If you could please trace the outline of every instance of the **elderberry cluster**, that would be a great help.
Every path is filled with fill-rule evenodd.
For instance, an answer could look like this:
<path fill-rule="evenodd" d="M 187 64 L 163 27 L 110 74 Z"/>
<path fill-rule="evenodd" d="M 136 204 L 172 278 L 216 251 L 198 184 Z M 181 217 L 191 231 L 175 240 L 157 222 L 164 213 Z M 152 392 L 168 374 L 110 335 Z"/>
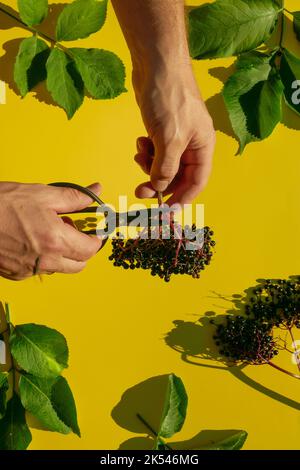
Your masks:
<path fill-rule="evenodd" d="M 228 317 L 226 324 L 217 326 L 217 333 L 214 337 L 217 346 L 221 346 L 220 350 L 220 354 L 236 362 L 245 362 L 255 364 L 261 364 L 267 362 L 273 358 L 278 352 L 272 333 L 272 329 L 268 324 L 257 322 L 252 319 L 240 316 L 236 317 Z"/>
<path fill-rule="evenodd" d="M 219 324 L 216 329 L 216 333 L 214 339 L 221 355 L 226 357 L 235 362 L 242 362 L 254 364 L 260 364 L 269 362 L 279 351 L 279 344 L 273 333 L 274 327 L 280 327 L 289 331 L 292 327 L 300 328 L 300 276 L 295 278 L 286 280 L 268 280 L 264 281 L 252 290 L 251 295 L 244 299 L 245 312 L 246 316 L 237 315 L 239 316 L 228 315 L 224 324 Z"/>
<path fill-rule="evenodd" d="M 278 327 L 283 324 L 286 327 L 291 328 L 294 326 L 300 329 L 300 277 L 296 277 L 293 279 L 267 280 L 262 284 L 253 290 L 253 294 L 250 298 L 250 302 L 245 307 L 245 313 L 250 317 Z"/>
<path fill-rule="evenodd" d="M 151 271 L 151 276 L 158 276 L 168 282 L 172 274 L 186 274 L 196 278 L 200 278 L 200 273 L 210 263 L 212 256 L 212 247 L 216 245 L 212 239 L 213 233 L 208 226 L 202 229 L 202 242 L 190 250 L 191 239 L 186 237 L 186 233 L 190 233 L 191 227 L 180 228 L 180 237 L 178 238 L 179 224 L 169 230 L 170 235 L 167 239 L 162 236 L 152 239 L 150 227 L 147 239 L 140 236 L 134 239 L 125 240 L 117 238 L 112 241 L 113 252 L 109 258 L 113 262 L 114 266 L 121 267 L 125 269 L 134 269 L 139 268 Z M 196 228 L 194 224 L 191 229 L 195 232 Z"/>

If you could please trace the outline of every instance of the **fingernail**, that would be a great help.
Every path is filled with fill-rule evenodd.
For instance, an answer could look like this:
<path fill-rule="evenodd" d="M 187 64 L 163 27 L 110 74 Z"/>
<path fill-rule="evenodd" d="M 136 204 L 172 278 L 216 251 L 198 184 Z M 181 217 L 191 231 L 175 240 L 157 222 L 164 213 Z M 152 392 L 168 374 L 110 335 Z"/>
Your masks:
<path fill-rule="evenodd" d="M 169 185 L 169 181 L 167 180 L 154 180 L 156 181 L 151 180 L 153 188 L 157 191 L 162 192 L 163 192 L 167 189 Z"/>

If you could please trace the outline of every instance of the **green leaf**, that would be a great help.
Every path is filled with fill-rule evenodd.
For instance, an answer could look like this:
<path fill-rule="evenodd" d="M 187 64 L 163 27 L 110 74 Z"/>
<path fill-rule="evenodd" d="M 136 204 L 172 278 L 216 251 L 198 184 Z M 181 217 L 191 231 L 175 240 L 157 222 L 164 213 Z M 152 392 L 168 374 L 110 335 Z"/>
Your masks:
<path fill-rule="evenodd" d="M 109 51 L 97 49 L 71 48 L 70 51 L 75 61 L 77 67 L 82 77 L 87 90 L 93 98 L 100 99 L 109 99 L 114 98 L 126 90 L 124 85 L 125 83 L 125 69 L 121 60 L 113 53 Z"/>
<path fill-rule="evenodd" d="M 31 26 L 39 24 L 44 20 L 48 13 L 48 0 L 18 0 L 18 6 L 21 19 L 28 25 Z"/>
<path fill-rule="evenodd" d="M 78 425 L 77 416 L 76 406 L 72 392 L 65 378 L 60 376 L 56 381 L 53 386 L 51 392 L 51 400 L 54 408 L 56 412 L 59 417 L 74 433 L 80 437 L 80 430 Z"/>
<path fill-rule="evenodd" d="M 168 375 L 168 383 L 164 407 L 159 431 L 157 436 L 167 438 L 172 437 L 176 433 L 180 431 L 183 425 L 185 420 L 187 407 L 188 403 L 188 399 L 183 382 L 180 378 L 173 374 Z"/>
<path fill-rule="evenodd" d="M 68 434 L 71 432 L 71 428 L 62 421 L 58 415 L 52 400 L 52 389 L 55 384 L 57 379 L 48 379 L 40 378 L 27 374 L 22 374 L 19 384 L 19 388 L 21 401 L 25 409 L 35 417 L 50 431 L 58 432 L 64 434 Z"/>
<path fill-rule="evenodd" d="M 215 443 L 209 446 L 203 447 L 197 450 L 241 450 L 246 440 L 248 435 L 246 431 L 239 431 L 237 432 L 231 436 L 221 441 Z"/>
<path fill-rule="evenodd" d="M 294 30 L 298 40 L 300 41 L 300 11 L 295 11 L 297 12 L 293 12 L 293 24 Z"/>
<path fill-rule="evenodd" d="M 8 378 L 8 374 L 0 372 L 0 419 L 2 419 L 5 414 L 6 410 L 7 402 L 7 392 L 9 388 Z"/>
<path fill-rule="evenodd" d="M 277 124 L 281 121 L 282 115 L 282 103 L 283 85 L 276 69 L 272 68 L 267 79 L 256 84 L 251 91 L 240 97 L 240 101 L 247 118 L 247 127 L 250 133 L 255 137 L 262 140 L 270 136 Z"/>
<path fill-rule="evenodd" d="M 74 2 L 64 8 L 58 19 L 56 30 L 56 37 L 57 41 L 70 41 L 85 38 L 101 29 L 105 21 L 107 8 L 107 0 L 98 1 L 96 0 L 75 0 Z"/>
<path fill-rule="evenodd" d="M 20 45 L 14 68 L 14 79 L 20 92 L 23 97 L 40 82 L 46 79 L 47 74 L 46 69 L 46 62 L 50 52 L 50 50 L 46 43 L 35 36 L 23 40 Z"/>
<path fill-rule="evenodd" d="M 155 446 L 153 450 L 168 450 L 169 448 L 166 444 L 163 439 L 159 438 L 157 438 L 155 442 Z"/>
<path fill-rule="evenodd" d="M 296 113 L 300 114 L 300 59 L 294 55 L 289 51 L 286 48 L 281 59 L 280 72 L 281 79 L 283 83 L 284 87 L 284 94 L 285 100 L 288 106 L 292 108 Z"/>
<path fill-rule="evenodd" d="M 76 111 L 77 111 L 83 102 L 84 94 L 84 88 L 82 80 L 74 65 L 74 63 L 65 53 L 56 48 L 52 50 L 46 65 L 47 71 L 47 87 L 52 96 L 53 100 L 66 111 L 68 118 L 71 119 Z"/>
<path fill-rule="evenodd" d="M 10 337 L 11 352 L 14 358 L 22 369 L 36 376 L 45 378 L 58 376 L 68 365 L 68 348 L 64 336 L 57 331 L 42 325 L 33 324 L 17 325 Z"/>
<path fill-rule="evenodd" d="M 256 66 L 260 66 L 264 63 L 266 64 L 270 64 L 270 60 L 275 56 L 276 51 L 271 53 L 264 53 L 257 51 L 251 51 L 249 52 L 240 54 L 235 64 L 236 68 L 236 69 L 251 68 L 255 67 Z"/>
<path fill-rule="evenodd" d="M 272 0 L 218 0 L 213 3 L 204 5 L 191 10 L 189 14 L 189 39 L 191 56 L 196 59 L 227 57 L 256 48 L 269 38 L 276 24 L 280 7 L 277 3 Z"/>
<path fill-rule="evenodd" d="M 32 439 L 31 433 L 27 425 L 25 417 L 25 411 L 18 396 L 15 393 L 9 402 L 8 401 L 6 413 L 4 418 L 0 420 L 0 450 L 26 450 L 30 443 Z"/>
<path fill-rule="evenodd" d="M 237 69 L 233 75 L 226 82 L 222 93 L 233 129 L 240 142 L 239 153 L 242 153 L 246 145 L 251 142 L 263 139 L 270 135 L 281 118 L 281 98 L 283 89 L 280 78 L 275 69 L 271 66 L 269 62 L 271 58 L 267 61 L 263 54 L 260 61 L 258 55 L 252 64 L 251 55 L 248 62 L 244 55 L 241 63 L 237 62 Z"/>

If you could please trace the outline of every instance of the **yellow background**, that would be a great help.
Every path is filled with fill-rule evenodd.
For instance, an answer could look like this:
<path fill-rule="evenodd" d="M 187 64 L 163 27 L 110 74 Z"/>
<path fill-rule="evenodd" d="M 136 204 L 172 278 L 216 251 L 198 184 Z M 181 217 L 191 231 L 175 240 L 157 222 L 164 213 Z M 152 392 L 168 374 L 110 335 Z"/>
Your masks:
<path fill-rule="evenodd" d="M 108 258 L 110 251 L 109 245 L 90 262 L 85 272 L 71 276 L 56 275 L 44 279 L 42 283 L 36 278 L 18 284 L 0 279 L 1 300 L 11 303 L 14 323 L 36 322 L 56 328 L 66 336 L 70 349 L 70 366 L 66 373 L 76 399 L 82 438 L 34 430 L 31 449 L 115 449 L 125 440 L 135 436 L 115 423 L 109 415 L 123 393 L 130 387 L 153 376 L 174 372 L 183 379 L 190 398 L 188 417 L 183 431 L 175 439 L 188 439 L 202 429 L 246 429 L 249 434 L 245 449 L 300 449 L 300 421 L 299 410 L 263 393 L 264 387 L 299 403 L 300 383 L 266 366 L 246 368 L 245 374 L 262 386 L 261 392 L 227 371 L 190 365 L 182 361 L 179 354 L 166 345 L 164 337 L 173 327 L 173 320 L 194 322 L 208 311 L 224 314 L 230 303 L 217 295 L 224 297 L 240 293 L 260 278 L 286 277 L 292 274 L 299 274 L 299 243 L 300 229 L 299 208 L 300 186 L 299 132 L 290 127 L 300 128 L 300 118 L 293 118 L 290 112 L 286 117 L 289 127 L 280 124 L 268 140 L 248 146 L 242 157 L 233 156 L 237 149 L 236 140 L 218 130 L 214 169 L 208 188 L 199 196 L 197 203 L 205 203 L 206 221 L 215 231 L 217 244 L 213 262 L 199 281 L 186 278 L 172 279 L 171 284 L 166 284 L 144 272 L 127 272 L 113 267 Z M 145 178 L 133 161 L 136 138 L 145 133 L 130 81 L 130 57 L 116 19 L 110 5 L 107 21 L 101 32 L 80 42 L 82 46 L 106 48 L 115 51 L 124 61 L 127 68 L 127 93 L 113 101 L 101 102 L 88 99 L 70 122 L 59 108 L 37 101 L 34 91 L 22 101 L 11 89 L 7 89 L 7 104 L 0 107 L 1 131 L 0 179 L 27 182 L 71 181 L 84 185 L 98 180 L 103 184 L 103 200 L 116 205 L 119 194 L 128 195 L 130 204 L 136 202 L 133 189 Z M 208 73 L 209 69 L 229 66 L 233 61 L 229 59 L 194 63 L 195 73 L 204 97 L 217 112 L 216 127 L 224 118 L 220 100 L 214 96 L 222 89 L 222 82 Z M 0 32 L 0 44 L 26 35 L 23 30 L 17 27 Z M 300 47 L 289 30 L 288 39 L 293 50 L 300 55 Z M 297 9 L 298 1 L 286 1 L 289 9 Z M 17 1 L 5 1 L 15 9 Z M 5 45 L 0 60 L 0 69 L 5 55 Z M 293 368 L 288 358 L 286 367 Z M 201 2 L 196 0 L 189 3 L 196 5 Z M 213 361 L 202 361 L 210 366 Z"/>

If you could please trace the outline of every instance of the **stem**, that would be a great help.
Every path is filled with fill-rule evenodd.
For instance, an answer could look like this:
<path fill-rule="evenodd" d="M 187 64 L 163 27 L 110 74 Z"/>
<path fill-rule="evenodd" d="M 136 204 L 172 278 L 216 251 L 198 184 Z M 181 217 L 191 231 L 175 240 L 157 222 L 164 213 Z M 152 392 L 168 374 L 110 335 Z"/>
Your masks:
<path fill-rule="evenodd" d="M 285 16 L 282 10 L 281 15 L 281 29 L 280 36 L 279 45 L 281 52 L 283 49 L 283 43 L 285 31 Z"/>
<path fill-rule="evenodd" d="M 267 364 L 276 369 L 294 378 L 300 379 L 300 375 L 295 374 L 287 370 L 282 368 L 269 360 L 264 358 L 264 357 L 260 355 L 262 354 L 258 354 L 258 357 L 263 360 L 265 364 Z"/>
<path fill-rule="evenodd" d="M 291 328 L 289 327 L 288 326 L 288 331 L 292 340 L 293 347 L 294 349 L 294 353 L 296 360 L 297 366 L 300 373 L 300 362 L 299 353 L 294 336 Z"/>
<path fill-rule="evenodd" d="M 5 311 L 6 321 L 9 326 L 10 323 L 10 307 L 8 303 L 5 303 Z M 8 325 L 8 327 L 7 330 L 9 327 Z"/>
<path fill-rule="evenodd" d="M 14 359 L 11 353 L 11 350 L 9 346 L 9 339 L 11 332 L 11 327 L 13 327 L 12 322 L 11 324 L 10 311 L 9 304 L 5 302 L 5 330 L 0 333 L 3 334 L 7 334 L 8 336 L 8 340 L 5 340 L 5 352 L 7 352 L 10 367 L 8 371 L 7 372 L 8 374 L 12 373 L 12 387 L 13 393 L 15 390 L 16 382 L 16 378 L 15 376 L 17 369 Z"/>
<path fill-rule="evenodd" d="M 268 361 L 267 364 L 276 369 L 294 378 L 300 379 L 300 375 L 295 374 L 282 368 L 270 361 Z"/>
<path fill-rule="evenodd" d="M 151 433 L 152 434 L 153 434 L 158 440 L 159 436 L 157 433 L 147 421 L 138 413 L 137 412 L 137 417 L 145 426 Z M 167 444 L 165 444 L 166 446 L 169 450 L 174 450 Z"/>
<path fill-rule="evenodd" d="M 159 190 L 157 196 L 158 200 L 158 204 L 160 207 L 163 203 L 163 197 L 161 192 Z"/>
<path fill-rule="evenodd" d="M 25 23 L 18 17 L 8 11 L 4 8 L 0 6 L 0 11 L 6 15 L 13 19 L 18 23 L 25 29 L 41 37 L 52 44 L 57 46 L 65 51 L 67 51 L 67 49 L 59 43 L 53 38 L 49 36 L 41 31 L 35 28 L 29 26 Z"/>

